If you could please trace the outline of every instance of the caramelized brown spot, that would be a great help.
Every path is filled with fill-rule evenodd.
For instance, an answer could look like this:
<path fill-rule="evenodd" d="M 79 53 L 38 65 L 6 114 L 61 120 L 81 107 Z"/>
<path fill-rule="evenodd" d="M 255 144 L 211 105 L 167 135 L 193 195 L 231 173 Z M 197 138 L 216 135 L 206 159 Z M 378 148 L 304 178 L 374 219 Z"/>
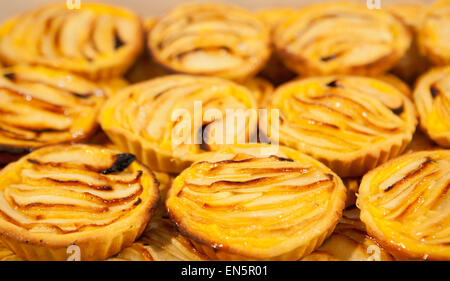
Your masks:
<path fill-rule="evenodd" d="M 125 154 L 116 154 L 114 163 L 108 168 L 101 171 L 99 172 L 102 174 L 109 174 L 117 172 L 121 172 L 125 170 L 130 164 L 136 160 L 136 156 L 132 154 L 128 153 L 123 153 Z"/>

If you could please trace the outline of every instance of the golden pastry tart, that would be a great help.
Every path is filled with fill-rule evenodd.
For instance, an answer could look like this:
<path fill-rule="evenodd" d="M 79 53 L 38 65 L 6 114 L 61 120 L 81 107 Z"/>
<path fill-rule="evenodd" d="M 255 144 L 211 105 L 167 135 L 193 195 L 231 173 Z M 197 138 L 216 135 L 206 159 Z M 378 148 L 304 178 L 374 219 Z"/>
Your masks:
<path fill-rule="evenodd" d="M 5 158 L 9 157 L 13 160 L 18 156 L 44 145 L 57 143 L 83 140 L 91 135 L 97 127 L 96 121 L 98 110 L 104 100 L 105 91 L 95 84 L 85 79 L 64 71 L 54 70 L 42 67 L 16 66 L 0 69 L 0 125 L 0 153 L 6 156 L 1 156 L 0 161 L 4 163 Z"/>
<path fill-rule="evenodd" d="M 363 5 L 355 3 L 327 3 L 326 5 L 318 4 L 304 8 L 278 26 L 274 35 L 274 45 L 279 56 L 288 67 L 300 74 L 305 75 L 350 74 L 375 75 L 382 73 L 391 68 L 403 55 L 407 50 L 411 42 L 411 35 L 407 27 L 396 17 L 384 10 L 370 10 Z"/>
<path fill-rule="evenodd" d="M 417 41 L 417 37 L 427 10 L 426 4 L 396 4 L 387 7 L 388 11 L 399 17 L 409 28 L 414 36 L 410 47 L 406 53 L 392 69 L 391 71 L 412 85 L 417 77 L 424 72 L 430 67 L 430 63 L 428 59 L 420 53 Z"/>
<path fill-rule="evenodd" d="M 135 154 L 140 160 L 155 170 L 172 173 L 180 172 L 201 157 L 219 149 L 226 143 L 241 141 L 248 142 L 249 138 L 256 132 L 257 120 L 250 114 L 231 130 L 226 124 L 227 115 L 226 111 L 241 112 L 245 113 L 252 109 L 256 109 L 256 102 L 251 92 L 246 88 L 230 81 L 218 78 L 183 75 L 170 75 L 133 85 L 124 89 L 118 94 L 107 101 L 100 115 L 100 122 L 103 129 L 120 150 Z"/>
<path fill-rule="evenodd" d="M 333 233 L 325 242 L 322 246 L 312 253 L 301 260 L 303 261 L 392 261 L 393 259 L 391 255 L 387 252 L 371 237 L 365 232 L 364 226 L 359 219 L 359 211 L 356 207 L 352 209 L 348 209 L 343 212 L 343 217 Z"/>
<path fill-rule="evenodd" d="M 0 243 L 0 261 L 22 261 L 24 260 L 20 258 L 16 255 L 10 250 Z"/>
<path fill-rule="evenodd" d="M 130 11 L 116 7 L 99 4 L 83 4 L 80 10 L 68 10 L 65 4 L 50 5 L 21 15 L 11 19 L 0 27 L 0 57 L 9 64 L 23 63 L 49 66 L 74 72 L 95 80 L 104 79 L 119 76 L 125 72 L 132 64 L 143 47 L 143 33 L 140 19 Z"/>
<path fill-rule="evenodd" d="M 320 162 L 294 150 L 283 147 L 277 147 L 279 156 L 271 155 L 263 156 L 257 152 L 259 148 L 268 148 L 264 145 L 248 144 L 235 149 L 231 146 L 216 154 L 193 164 L 176 177 L 169 192 L 166 202 L 168 213 L 183 235 L 191 239 L 196 247 L 213 260 L 297 260 L 317 248 L 332 231 L 340 218 L 345 202 L 345 188 L 340 178 Z"/>
<path fill-rule="evenodd" d="M 157 218 L 153 218 L 146 230 L 138 241 L 131 246 L 121 251 L 115 258 L 108 259 L 112 261 L 204 261 L 209 259 L 197 250 L 189 240 L 181 235 L 168 217 L 159 217 Z"/>
<path fill-rule="evenodd" d="M 407 97 L 394 87 L 389 84 L 377 79 L 354 76 L 327 76 L 297 80 L 283 85 L 276 89 L 271 102 L 271 108 L 279 109 L 279 142 L 311 155 L 324 163 L 342 177 L 354 177 L 361 176 L 367 171 L 395 156 L 399 155 L 410 141 L 415 130 L 417 121 L 413 104 Z"/>
<path fill-rule="evenodd" d="M 443 68 L 437 68 L 430 71 L 419 78 L 414 91 L 414 99 L 419 115 L 421 128 L 427 133 L 429 137 L 441 146 L 450 147 L 450 67 L 445 67 Z"/>
<path fill-rule="evenodd" d="M 268 103 L 274 91 L 274 86 L 268 81 L 262 78 L 256 77 L 255 77 L 243 83 L 244 87 L 245 86 L 253 93 L 258 105 L 260 108 L 264 108 Z"/>
<path fill-rule="evenodd" d="M 135 155 L 123 154 L 118 151 L 95 146 L 73 144 L 50 146 L 37 150 L 4 168 L 0 173 L 0 241 L 19 256 L 28 260 L 67 260 L 67 248 L 72 245 L 78 245 L 82 260 L 102 260 L 117 253 L 123 248 L 132 244 L 145 228 L 159 200 L 158 184 L 150 170 L 135 160 Z"/>
<path fill-rule="evenodd" d="M 181 4 L 156 23 L 149 34 L 148 45 L 151 53 L 155 60 L 165 67 L 175 72 L 179 73 L 214 76 L 236 80 L 245 80 L 258 72 L 270 56 L 270 32 L 268 27 L 255 16 L 248 12 L 233 6 L 218 4 Z"/>
<path fill-rule="evenodd" d="M 450 0 L 442 0 L 433 4 L 427 11 L 420 30 L 418 39 L 421 52 L 427 56 L 434 64 L 442 65 L 446 65 L 450 64 Z"/>
<path fill-rule="evenodd" d="M 450 208 L 448 203 L 450 199 L 449 185 L 450 177 L 450 150 L 435 150 L 408 154 L 392 160 L 371 171 L 363 177 L 360 187 L 357 204 L 361 211 L 361 220 L 365 223 L 368 233 L 378 240 L 383 246 L 400 259 L 415 259 L 450 260 L 450 223 L 449 218 Z"/>

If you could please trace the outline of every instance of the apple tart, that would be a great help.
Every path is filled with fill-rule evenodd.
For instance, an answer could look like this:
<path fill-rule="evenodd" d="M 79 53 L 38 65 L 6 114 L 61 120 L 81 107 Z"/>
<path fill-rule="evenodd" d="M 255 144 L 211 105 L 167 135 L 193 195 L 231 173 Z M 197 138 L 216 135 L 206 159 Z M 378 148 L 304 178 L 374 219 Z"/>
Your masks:
<path fill-rule="evenodd" d="M 392 261 L 393 259 L 391 255 L 387 252 L 371 237 L 366 233 L 364 225 L 359 218 L 359 210 L 356 208 L 344 210 L 343 217 L 333 233 L 324 243 L 321 247 L 309 255 L 303 258 L 302 261 Z"/>
<path fill-rule="evenodd" d="M 74 245 L 80 247 L 81 260 L 102 260 L 118 253 L 121 249 L 131 245 L 144 230 L 159 200 L 158 183 L 150 170 L 138 162 L 134 155 L 96 146 L 74 144 L 51 146 L 39 149 L 4 168 L 0 173 L 0 241 L 22 258 L 29 260 L 67 260 L 67 247 Z"/>
<path fill-rule="evenodd" d="M 257 125 L 256 102 L 251 92 L 246 88 L 233 82 L 219 78 L 182 75 L 170 75 L 133 85 L 124 89 L 118 94 L 107 101 L 100 115 L 100 122 L 103 129 L 120 150 L 135 154 L 142 162 L 157 171 L 176 173 L 180 172 L 193 162 L 222 148 L 225 144 L 241 142 L 246 143 L 256 132 Z M 230 126 L 227 121 L 241 113 L 236 125 Z"/>
<path fill-rule="evenodd" d="M 9 64 L 23 63 L 48 66 L 73 72 L 95 80 L 106 79 L 122 75 L 132 64 L 143 48 L 143 32 L 140 19 L 133 13 L 121 8 L 99 4 L 83 4 L 80 10 L 68 10 L 65 4 L 50 5 L 21 15 L 11 19 L 0 27 L 0 57 Z"/>
<path fill-rule="evenodd" d="M 430 71 L 419 78 L 414 91 L 414 99 L 419 115 L 421 128 L 427 133 L 429 137 L 441 146 L 446 147 L 450 147 L 450 67 L 446 67 L 442 68 L 437 68 Z"/>
<path fill-rule="evenodd" d="M 149 34 L 148 43 L 150 51 L 155 60 L 165 67 L 177 73 L 214 76 L 235 80 L 244 80 L 256 74 L 264 65 L 270 54 L 270 32 L 268 27 L 255 16 L 248 12 L 233 6 L 218 4 L 184 4 L 177 7 L 156 23 Z"/>
<path fill-rule="evenodd" d="M 411 140 L 417 123 L 415 110 L 411 101 L 403 94 L 393 86 L 380 80 L 371 78 L 354 76 L 326 76 L 297 80 L 283 85 L 276 89 L 269 107 L 279 110 L 279 142 L 308 154 L 321 161 L 342 177 L 357 177 L 380 164 L 400 154 Z M 272 123 L 276 121 L 261 121 Z"/>
<path fill-rule="evenodd" d="M 419 36 L 418 38 L 420 51 L 428 57 L 434 64 L 441 65 L 446 65 L 450 64 L 450 0 L 442 0 L 436 2 L 428 9 L 419 32 Z"/>
<path fill-rule="evenodd" d="M 104 89 L 85 79 L 64 71 L 54 70 L 42 67 L 20 66 L 0 69 L 0 126 L 0 164 L 5 164 L 34 149 L 45 145 L 65 142 L 78 141 L 85 139 L 93 133 L 97 127 L 96 119 L 98 111 L 104 100 L 105 93 Z"/>
<path fill-rule="evenodd" d="M 369 75 L 381 74 L 392 67 L 405 53 L 411 44 L 411 35 L 407 27 L 396 17 L 384 10 L 369 10 L 365 6 L 355 3 L 327 3 L 326 5 L 318 4 L 304 8 L 290 17 L 276 28 L 273 41 L 278 54 L 285 64 L 294 71 L 302 75 L 354 74 Z"/>
<path fill-rule="evenodd" d="M 450 208 L 448 203 L 450 199 L 449 185 L 450 179 L 450 150 L 435 150 L 408 154 L 392 160 L 371 171 L 363 177 L 359 192 L 357 204 L 361 211 L 361 220 L 365 223 L 368 233 L 379 241 L 382 245 L 399 259 L 450 260 L 450 223 L 449 218 Z"/>
<path fill-rule="evenodd" d="M 275 147 L 278 151 L 276 155 L 264 155 L 257 153 L 258 149 L 270 147 L 262 144 L 249 144 L 236 147 L 230 146 L 214 155 L 193 164 L 185 170 L 174 180 L 166 201 L 166 207 L 171 218 L 183 235 L 189 238 L 199 250 L 210 258 L 216 260 L 297 260 L 317 248 L 333 230 L 340 218 L 345 202 L 345 188 L 340 178 L 320 162 L 294 150 L 283 147 Z"/>

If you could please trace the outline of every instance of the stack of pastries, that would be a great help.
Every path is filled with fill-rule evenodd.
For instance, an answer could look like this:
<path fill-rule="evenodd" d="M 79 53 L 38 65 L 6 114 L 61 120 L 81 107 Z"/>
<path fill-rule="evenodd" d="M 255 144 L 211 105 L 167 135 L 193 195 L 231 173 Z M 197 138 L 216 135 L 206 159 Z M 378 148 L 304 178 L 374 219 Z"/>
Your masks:
<path fill-rule="evenodd" d="M 316 4 L 309 6 L 250 11 L 224 4 L 181 4 L 159 17 L 143 19 L 129 9 L 102 4 L 82 4 L 80 9 L 71 10 L 64 5 L 46 6 L 6 20 L 0 27 L 0 235 L 0 260 L 106 260 L 110 261 L 287 260 L 310 261 L 335 260 L 385 261 L 400 260 L 450 260 L 450 53 L 450 0 L 441 0 L 431 5 L 405 4 L 374 10 L 354 2 Z M 245 112 L 229 130 L 226 115 L 231 111 Z"/>

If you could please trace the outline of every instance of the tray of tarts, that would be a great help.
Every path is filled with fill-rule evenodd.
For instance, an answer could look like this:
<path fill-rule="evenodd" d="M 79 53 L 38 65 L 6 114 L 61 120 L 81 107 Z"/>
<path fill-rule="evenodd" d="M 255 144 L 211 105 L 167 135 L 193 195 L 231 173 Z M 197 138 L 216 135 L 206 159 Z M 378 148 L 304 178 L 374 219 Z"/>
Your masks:
<path fill-rule="evenodd" d="M 79 246 L 84 260 L 102 260 L 117 253 L 123 248 L 132 244 L 143 232 L 157 205 L 159 198 L 158 182 L 149 169 L 136 160 L 135 156 L 106 148 L 95 146 L 78 144 L 49 146 L 37 150 L 4 168 L 0 174 L 0 241 L 19 256 L 28 260 L 66 260 L 68 247 L 75 244 Z"/>
<path fill-rule="evenodd" d="M 441 0 L 431 4 L 396 4 L 373 10 L 354 2 L 334 2 L 297 7 L 278 7 L 251 11 L 227 4 L 185 3 L 172 7 L 164 14 L 143 18 L 125 7 L 82 3 L 81 9 L 70 10 L 63 4 L 44 6 L 6 19 L 0 27 L 0 261 L 41 260 L 67 260 L 69 247 L 79 246 L 81 260 L 129 261 L 206 261 L 210 260 L 327 261 L 450 260 L 450 226 L 449 191 L 450 177 L 450 0 Z M 231 130 L 226 127 L 228 110 L 245 112 Z M 275 109 L 279 116 L 268 113 Z"/>

